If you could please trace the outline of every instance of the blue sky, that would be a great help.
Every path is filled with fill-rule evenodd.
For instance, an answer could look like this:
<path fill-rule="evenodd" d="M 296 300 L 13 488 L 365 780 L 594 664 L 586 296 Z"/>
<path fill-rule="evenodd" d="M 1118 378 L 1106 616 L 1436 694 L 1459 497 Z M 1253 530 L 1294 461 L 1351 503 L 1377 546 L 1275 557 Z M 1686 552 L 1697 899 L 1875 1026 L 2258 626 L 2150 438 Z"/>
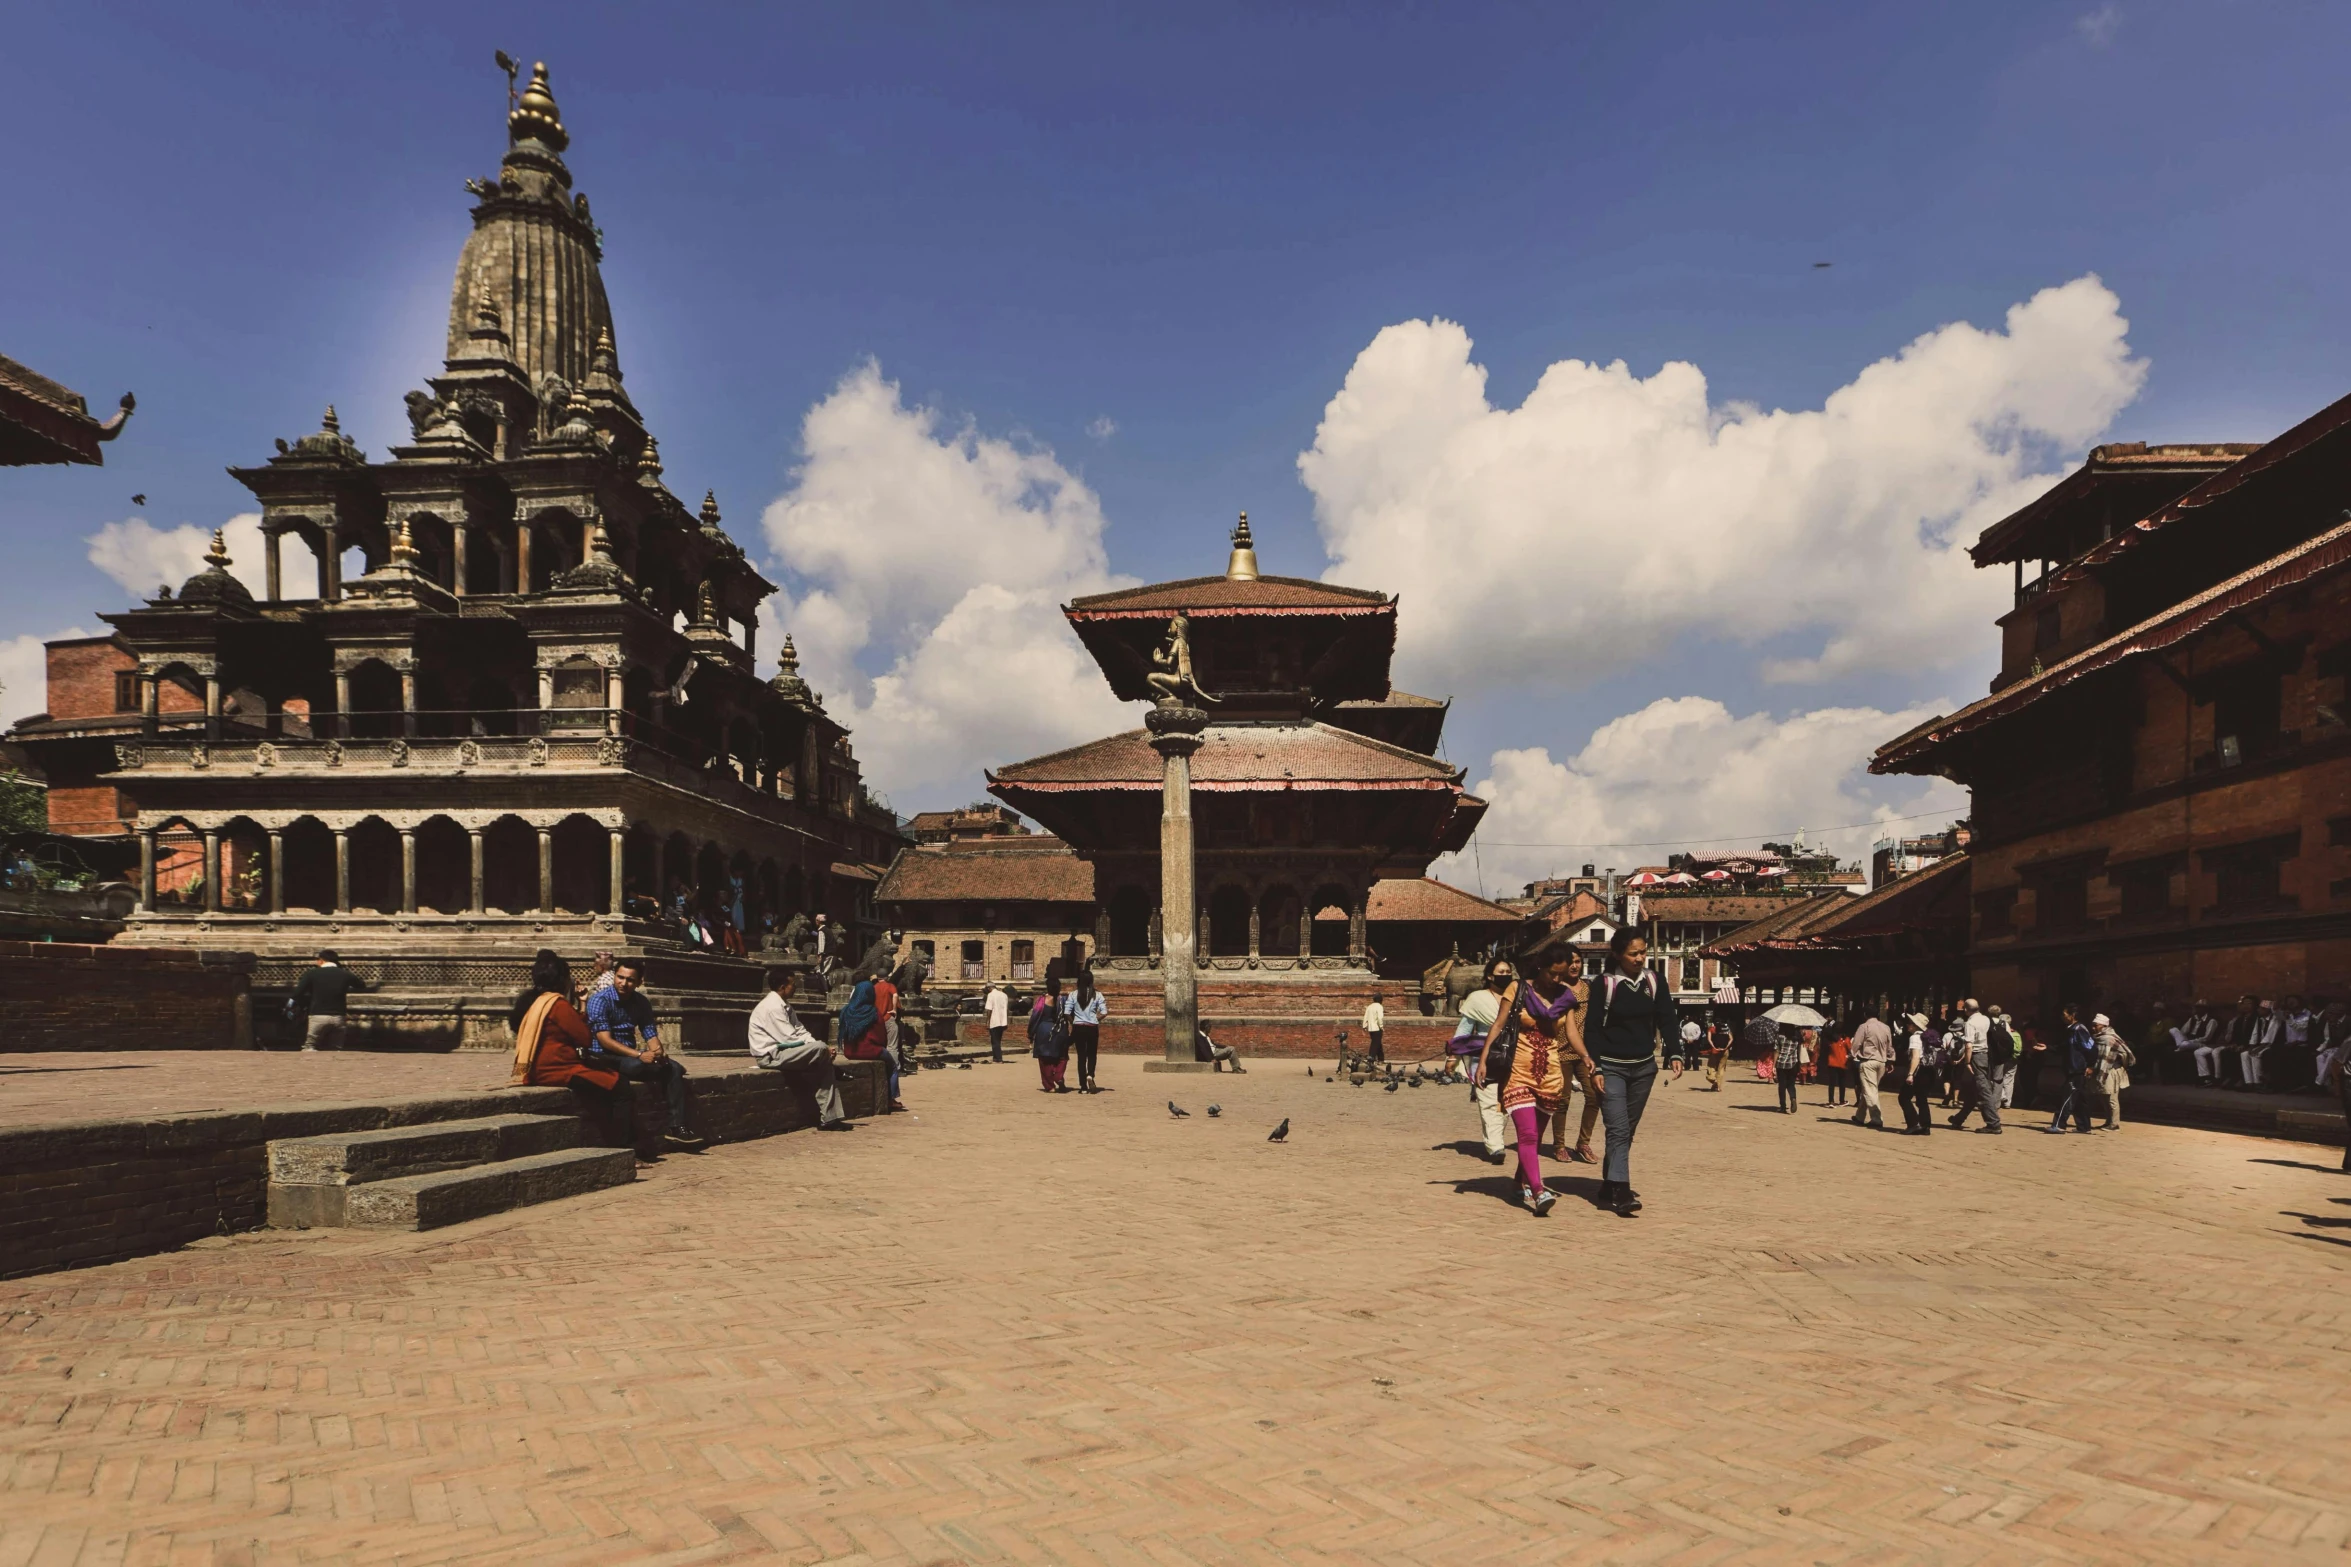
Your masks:
<path fill-rule="evenodd" d="M 495 169 L 506 86 L 490 51 L 548 60 L 573 141 L 570 163 L 602 222 L 623 363 L 679 491 L 716 486 L 736 534 L 761 549 L 760 511 L 792 488 L 803 419 L 870 360 L 908 406 L 1053 461 L 1098 500 L 1109 570 L 1143 579 L 1215 569 L 1232 512 L 1249 509 L 1269 568 L 1319 576 L 1332 560 L 1297 463 L 1350 369 L 1385 327 L 1434 317 L 1462 324 L 1496 407 L 1515 407 L 1556 360 L 1698 365 L 1713 403 L 1810 410 L 1873 363 L 1952 321 L 1997 331 L 2010 306 L 2093 272 L 2116 299 L 2145 382 L 2098 438 L 2259 439 L 2339 394 L 2349 317 L 2331 285 L 2342 249 L 2345 10 L 2308 4 L 2097 4 L 1968 6 L 826 7 L 12 7 L 0 82 L 13 152 L 0 174 L 15 243 L 0 249 L 1 349 L 108 405 L 127 386 L 142 406 L 103 470 L 17 470 L 0 479 L 0 642 L 83 625 L 126 595 L 88 561 L 88 537 L 110 521 L 215 525 L 248 502 L 224 471 L 313 426 L 325 401 L 375 454 L 401 429 L 399 395 L 436 367 L 451 264 L 467 225 L 462 179 Z M 1791 689 L 1762 664 L 1818 651 L 1819 627 L 1731 628 L 1701 602 L 1612 668 L 1544 647 L 1529 666 L 1439 660 L 1460 700 L 1449 751 L 1478 774 L 1497 747 L 1575 755 L 1596 727 L 1665 698 L 1708 697 L 1739 717 L 1965 700 L 1988 672 L 1991 628 L 1939 669 L 1873 662 Z M 1887 803 L 1835 756 L 1830 793 L 1755 799 L 1760 828 Z M 883 779 L 903 807 L 971 793 L 969 773 Z M 2088 440 L 2068 429 L 2025 466 L 2048 473 Z M 870 677 L 910 645 L 877 636 L 859 655 Z M 1433 554 L 1461 547 L 1439 508 L 1424 529 Z M 1587 555 L 1577 534 L 1556 552 L 1563 582 Z"/>

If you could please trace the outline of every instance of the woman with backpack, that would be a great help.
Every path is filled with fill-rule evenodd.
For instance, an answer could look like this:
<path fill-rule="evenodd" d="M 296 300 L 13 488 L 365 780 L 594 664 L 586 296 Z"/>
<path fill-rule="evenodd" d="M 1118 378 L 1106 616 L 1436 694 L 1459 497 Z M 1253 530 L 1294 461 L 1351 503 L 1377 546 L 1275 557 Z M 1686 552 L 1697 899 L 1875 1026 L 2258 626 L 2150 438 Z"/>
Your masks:
<path fill-rule="evenodd" d="M 1035 999 L 1026 1025 L 1032 1054 L 1038 1064 L 1042 1093 L 1066 1093 L 1065 1079 L 1068 1051 L 1068 1036 L 1059 1002 L 1060 980 L 1049 976 L 1042 991 Z"/>
<path fill-rule="evenodd" d="M 1678 1035 L 1678 1010 L 1671 990 L 1647 966 L 1648 942 L 1635 928 L 1626 925 L 1613 935 L 1609 944 L 1611 971 L 1593 988 L 1584 1035 L 1587 1051 L 1596 1059 L 1603 1084 L 1602 1114 L 1606 1129 L 1602 1183 L 1597 1202 L 1628 1218 L 1641 1210 L 1642 1202 L 1629 1181 L 1629 1152 L 1656 1078 L 1658 1040 Z"/>
<path fill-rule="evenodd" d="M 1073 991 L 1059 1003 L 1067 1023 L 1068 1047 L 1076 1059 L 1080 1079 L 1079 1092 L 1085 1094 L 1099 1093 L 1096 1077 L 1100 1026 L 1108 1011 L 1107 999 L 1094 988 L 1090 968 L 1080 969 Z"/>

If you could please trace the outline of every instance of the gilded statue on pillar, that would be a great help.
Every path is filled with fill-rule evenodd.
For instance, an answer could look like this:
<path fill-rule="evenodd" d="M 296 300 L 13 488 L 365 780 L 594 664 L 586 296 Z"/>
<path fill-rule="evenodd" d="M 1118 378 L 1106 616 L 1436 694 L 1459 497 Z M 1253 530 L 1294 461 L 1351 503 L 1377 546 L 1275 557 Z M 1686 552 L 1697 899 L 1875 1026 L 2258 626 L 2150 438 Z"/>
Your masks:
<path fill-rule="evenodd" d="M 1159 693 L 1158 702 L 1161 707 L 1187 707 L 1195 703 L 1215 705 L 1218 700 L 1205 692 L 1197 681 L 1188 639 L 1188 617 L 1179 611 L 1172 618 L 1166 638 L 1151 655 L 1152 669 L 1146 676 L 1147 683 Z"/>

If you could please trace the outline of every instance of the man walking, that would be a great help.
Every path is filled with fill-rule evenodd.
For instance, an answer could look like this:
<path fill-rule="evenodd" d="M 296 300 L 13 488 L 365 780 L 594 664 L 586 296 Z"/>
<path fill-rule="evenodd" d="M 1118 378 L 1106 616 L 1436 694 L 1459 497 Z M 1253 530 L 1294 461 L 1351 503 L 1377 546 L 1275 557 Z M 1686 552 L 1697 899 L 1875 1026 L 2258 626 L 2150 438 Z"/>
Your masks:
<path fill-rule="evenodd" d="M 375 988 L 341 965 L 334 949 L 321 949 L 313 969 L 304 973 L 297 985 L 294 998 L 297 1008 L 305 1017 L 303 1051 L 340 1050 L 347 1044 L 347 996 L 353 992 L 365 993 Z"/>
<path fill-rule="evenodd" d="M 764 977 L 768 992 L 751 1013 L 748 1026 L 749 1050 L 761 1068 L 775 1070 L 814 1095 L 821 1131 L 846 1131 L 852 1129 L 837 1082 L 836 1061 L 839 1054 L 800 1023 L 790 1005 L 797 978 L 788 968 L 769 968 Z"/>
<path fill-rule="evenodd" d="M 991 982 L 985 997 L 985 1015 L 992 1062 L 998 1064 L 1003 1062 L 1002 1042 L 1009 1022 L 1010 999 L 1002 981 Z"/>
<path fill-rule="evenodd" d="M 2068 1002 L 2062 1006 L 2065 1059 L 2069 1093 L 2046 1130 L 2054 1135 L 2066 1132 L 2065 1120 L 2069 1112 L 2075 1122 L 2075 1130 L 2086 1134 L 2092 1130 L 2091 1106 L 2098 1089 L 2099 1050 L 2092 1029 L 2080 1020 L 2078 1003 Z"/>
<path fill-rule="evenodd" d="M 1472 1101 L 1479 1115 L 1485 1151 L 1490 1163 L 1506 1163 L 1511 1142 L 1510 1127 L 1499 1106 L 1500 1084 L 1477 1079 L 1477 1068 L 1486 1036 L 1497 1026 L 1503 994 L 1514 990 L 1516 975 L 1508 959 L 1497 958 L 1488 964 L 1484 977 L 1484 987 L 1464 998 L 1459 1007 L 1459 1022 L 1448 1052 L 1457 1060 L 1465 1060 L 1473 1078 Z"/>
<path fill-rule="evenodd" d="M 2003 1130 L 2000 1112 L 2000 1085 L 1992 1060 L 1993 1021 L 1973 997 L 1962 1001 L 1961 1037 L 1966 1057 L 1961 1065 L 1973 1094 L 1963 1093 L 1960 1108 L 1947 1122 L 1954 1130 L 1963 1126 L 1970 1112 L 1981 1110 L 1984 1132 L 1999 1136 Z"/>
<path fill-rule="evenodd" d="M 1694 1017 L 1684 1020 L 1678 1032 L 1678 1042 L 1669 1049 L 1670 1080 L 1677 1080 L 1687 1066 L 1697 1060 L 1706 1032 Z"/>
<path fill-rule="evenodd" d="M 1376 994 L 1364 1008 L 1361 1021 L 1368 1042 L 1367 1047 L 1369 1059 L 1374 1062 L 1384 1062 L 1384 1006 Z"/>
<path fill-rule="evenodd" d="M 1871 1007 L 1853 1037 L 1853 1054 L 1858 1086 L 1853 1124 L 1883 1130 L 1880 1087 L 1888 1066 L 1894 1058 L 1894 1043 L 1891 1029 Z"/>

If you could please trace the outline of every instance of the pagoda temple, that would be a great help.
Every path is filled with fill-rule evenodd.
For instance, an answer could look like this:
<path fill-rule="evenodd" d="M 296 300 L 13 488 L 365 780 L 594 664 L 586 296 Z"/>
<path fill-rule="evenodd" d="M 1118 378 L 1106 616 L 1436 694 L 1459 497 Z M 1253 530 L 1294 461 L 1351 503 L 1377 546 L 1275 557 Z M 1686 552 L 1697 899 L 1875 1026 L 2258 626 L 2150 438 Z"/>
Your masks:
<path fill-rule="evenodd" d="M 756 968 L 689 946 L 667 911 L 678 894 L 708 895 L 752 930 L 819 911 L 864 940 L 880 934 L 870 894 L 904 834 L 863 786 L 847 732 L 800 675 L 789 637 L 772 681 L 753 673 L 758 607 L 774 590 L 727 533 L 714 495 L 692 508 L 667 487 L 656 443 L 626 390 L 600 264 L 604 239 L 563 158 L 570 141 L 541 64 L 509 113 L 507 150 L 496 177 L 469 180 L 473 224 L 455 268 L 443 371 L 406 397 L 410 440 L 371 462 L 327 410 L 320 429 L 233 473 L 260 501 L 267 591 L 258 599 L 237 576 L 219 535 L 203 571 L 108 621 L 114 633 L 50 647 L 50 709 L 11 735 L 47 777 L 54 826 L 136 840 L 139 900 L 126 941 L 255 951 L 259 989 L 289 983 L 308 954 L 330 945 L 382 989 L 354 1024 L 418 1044 L 504 1041 L 503 1008 L 542 945 L 579 959 L 601 946 L 652 953 L 654 988 L 693 1016 L 739 1018 L 757 992 Z M 289 571 L 288 542 L 314 559 L 315 570 Z M 714 1032 L 739 1048 L 739 1020 Z"/>
<path fill-rule="evenodd" d="M 1119 697 L 1136 702 L 1162 697 L 1153 659 L 1181 622 L 1205 724 L 1188 764 L 1195 842 L 1195 952 L 1203 1015 L 1237 1018 L 1347 1018 L 1375 993 L 1396 1005 L 1402 988 L 1381 985 L 1365 942 L 1374 884 L 1423 875 L 1433 858 L 1465 847 L 1486 805 L 1464 789 L 1464 772 L 1433 756 L 1446 707 L 1390 687 L 1397 600 L 1380 592 L 1258 573 L 1245 515 L 1225 573 L 1074 599 L 1063 611 Z M 1165 954 L 1164 904 L 1160 867 L 1166 770 L 1152 730 L 1138 729 L 990 771 L 989 791 L 1058 836 L 1091 865 L 1099 911 L 1092 967 L 1130 1023 L 1139 1006 L 1158 1016 L 1156 975 Z"/>

